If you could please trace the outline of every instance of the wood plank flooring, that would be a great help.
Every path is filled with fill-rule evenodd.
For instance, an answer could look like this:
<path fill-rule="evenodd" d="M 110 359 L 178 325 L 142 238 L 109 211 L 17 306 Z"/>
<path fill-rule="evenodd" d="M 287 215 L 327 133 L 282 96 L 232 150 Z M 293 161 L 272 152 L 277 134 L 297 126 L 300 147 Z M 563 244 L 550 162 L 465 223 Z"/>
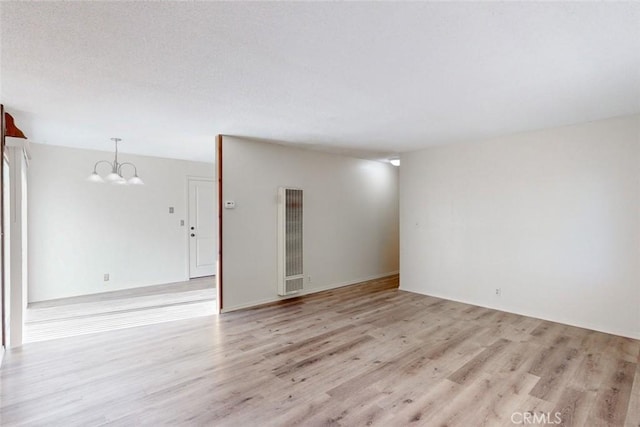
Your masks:
<path fill-rule="evenodd" d="M 216 313 L 216 300 L 215 277 L 205 277 L 182 282 L 158 285 L 55 300 L 32 303 L 28 305 L 25 318 L 24 339 L 26 343 L 133 327 L 186 319 L 194 317 L 212 315 Z"/>
<path fill-rule="evenodd" d="M 135 425 L 208 426 L 374 425 L 387 426 L 505 426 L 553 423 L 560 418 L 565 426 L 640 426 L 640 341 L 397 290 L 397 276 L 294 299 L 256 309 L 109 332 L 28 344 L 17 350 L 7 352 L 0 374 L 0 425 L 59 426 Z"/>

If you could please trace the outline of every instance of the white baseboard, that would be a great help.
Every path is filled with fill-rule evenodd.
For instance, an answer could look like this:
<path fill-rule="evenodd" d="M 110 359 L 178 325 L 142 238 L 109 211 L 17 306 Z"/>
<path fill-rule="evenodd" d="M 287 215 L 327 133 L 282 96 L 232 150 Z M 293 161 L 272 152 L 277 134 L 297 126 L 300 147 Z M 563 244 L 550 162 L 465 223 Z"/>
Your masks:
<path fill-rule="evenodd" d="M 329 290 L 352 285 L 359 283 L 391 276 L 399 274 L 399 271 L 393 271 L 374 275 L 329 285 L 315 287 L 303 290 L 302 292 L 286 296 L 275 296 L 271 298 L 240 305 L 229 307 L 231 308 L 223 308 L 220 313 L 225 313 L 249 308 L 284 300 Z"/>
<path fill-rule="evenodd" d="M 400 290 L 404 291 L 433 297 L 475 306 L 509 313 L 561 324 L 605 333 L 634 339 L 640 339 L 640 332 L 637 332 L 625 330 L 620 330 L 609 328 L 604 328 L 599 325 L 595 325 L 591 324 L 574 322 L 570 320 L 557 318 L 552 318 L 545 316 L 541 316 L 535 313 L 524 310 L 515 310 L 503 307 L 495 307 L 470 301 L 437 294 L 432 292 L 426 293 L 404 288 L 401 285 Z"/>

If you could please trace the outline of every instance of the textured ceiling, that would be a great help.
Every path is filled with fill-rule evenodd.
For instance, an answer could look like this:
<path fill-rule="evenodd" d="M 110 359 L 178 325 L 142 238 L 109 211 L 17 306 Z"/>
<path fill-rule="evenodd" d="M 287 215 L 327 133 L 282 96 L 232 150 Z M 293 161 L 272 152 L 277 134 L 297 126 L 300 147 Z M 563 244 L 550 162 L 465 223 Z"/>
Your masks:
<path fill-rule="evenodd" d="M 375 158 L 428 146 L 576 123 L 640 112 L 640 3 L 537 3 L 507 2 L 457 3 L 305 3 L 123 2 L 0 2 L 1 24 L 0 98 L 33 142 L 111 150 L 110 137 L 121 136 L 123 152 L 212 161 L 214 136 L 219 133 L 285 141 Z"/>

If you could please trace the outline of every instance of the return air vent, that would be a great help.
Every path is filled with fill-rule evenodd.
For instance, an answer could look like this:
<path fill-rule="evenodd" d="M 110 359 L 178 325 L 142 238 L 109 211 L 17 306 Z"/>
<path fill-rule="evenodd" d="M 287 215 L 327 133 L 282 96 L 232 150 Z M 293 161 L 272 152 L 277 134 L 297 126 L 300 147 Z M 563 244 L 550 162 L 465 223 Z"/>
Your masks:
<path fill-rule="evenodd" d="M 279 203 L 278 210 L 278 295 L 288 295 L 302 290 L 304 282 L 303 267 L 303 191 L 300 189 L 280 187 L 278 198 Z"/>

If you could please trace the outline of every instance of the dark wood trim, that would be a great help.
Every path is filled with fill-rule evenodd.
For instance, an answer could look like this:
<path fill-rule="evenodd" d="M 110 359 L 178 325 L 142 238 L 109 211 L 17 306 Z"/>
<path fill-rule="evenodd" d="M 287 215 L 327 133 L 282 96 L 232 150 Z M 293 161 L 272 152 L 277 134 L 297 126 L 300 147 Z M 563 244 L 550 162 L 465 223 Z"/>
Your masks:
<path fill-rule="evenodd" d="M 0 103 L 0 153 L 3 153 L 0 157 L 0 283 L 1 303 L 0 313 L 2 318 L 1 322 L 2 334 L 2 346 L 6 347 L 6 339 L 7 333 L 5 321 L 5 267 L 4 222 L 4 168 L 5 138 L 5 119 L 4 106 Z"/>
<path fill-rule="evenodd" d="M 217 135 L 216 144 L 216 159 L 218 208 L 218 271 L 216 276 L 217 286 L 217 291 L 218 311 L 222 312 L 224 304 L 223 295 L 223 185 L 223 135 Z"/>

